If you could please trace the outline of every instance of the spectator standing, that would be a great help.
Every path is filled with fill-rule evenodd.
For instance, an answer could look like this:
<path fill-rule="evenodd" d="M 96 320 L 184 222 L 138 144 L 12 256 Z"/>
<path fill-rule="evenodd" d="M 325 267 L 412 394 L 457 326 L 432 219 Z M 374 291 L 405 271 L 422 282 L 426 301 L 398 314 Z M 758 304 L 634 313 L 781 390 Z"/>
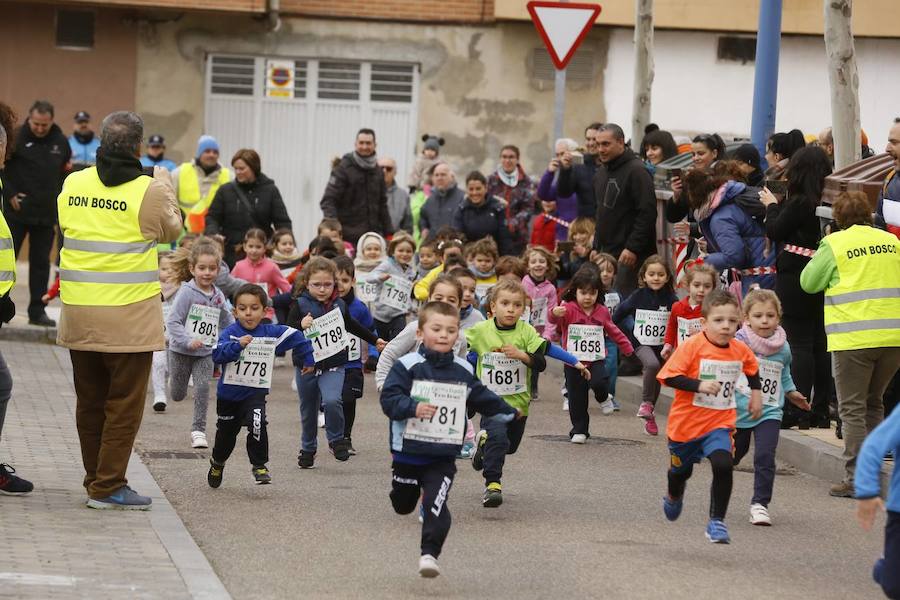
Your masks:
<path fill-rule="evenodd" d="M 388 211 L 390 215 L 391 225 L 395 232 L 401 230 L 411 233 L 413 224 L 410 203 L 409 192 L 396 184 L 397 167 L 396 162 L 393 158 L 387 157 L 378 160 L 378 165 L 383 171 L 386 188 Z"/>
<path fill-rule="evenodd" d="M 485 237 L 491 237 L 496 241 L 500 255 L 506 255 L 513 254 L 510 247 L 510 236 L 505 224 L 505 214 L 504 208 L 498 199 L 486 197 L 487 185 L 487 180 L 481 172 L 473 171 L 466 177 L 466 195 L 461 207 L 456 213 L 453 224 L 454 229 L 463 233 L 466 239 L 474 242 Z"/>
<path fill-rule="evenodd" d="M 235 174 L 235 180 L 224 184 L 217 190 L 209 209 L 205 223 L 205 235 L 222 236 L 225 245 L 224 260 L 233 270 L 237 257 L 236 253 L 243 243 L 246 232 L 251 229 L 258 228 L 264 231 L 267 237 L 271 237 L 273 232 L 280 229 L 291 229 L 292 223 L 279 191 L 274 181 L 261 172 L 261 160 L 258 153 L 251 149 L 239 149 L 230 162 Z"/>
<path fill-rule="evenodd" d="M 172 180 L 175 185 L 176 193 L 180 208 L 185 215 L 185 226 L 190 233 L 202 233 L 205 228 L 205 217 L 218 189 L 232 179 L 232 172 L 219 163 L 220 148 L 216 138 L 203 134 L 199 139 L 193 162 L 184 162 L 172 172 Z"/>
<path fill-rule="evenodd" d="M 375 132 L 371 129 L 363 128 L 358 131 L 353 152 L 344 155 L 338 164 L 333 170 L 320 204 L 325 218 L 337 218 L 342 223 L 344 239 L 354 245 L 365 232 L 374 231 L 384 236 L 394 233 L 387 204 L 387 188 L 381 168 L 377 165 Z"/>
<path fill-rule="evenodd" d="M 791 158 L 795 152 L 806 145 L 805 138 L 800 130 L 794 129 L 787 133 L 775 133 L 769 138 L 766 149 L 765 158 L 769 166 L 765 173 L 765 179 L 770 180 L 781 180 L 786 179 L 786 175 Z"/>
<path fill-rule="evenodd" d="M 129 488 L 125 473 L 143 413 L 153 352 L 164 349 L 161 291 L 158 275 L 157 243 L 174 241 L 181 230 L 181 218 L 167 172 L 155 168 L 153 178 L 145 175 L 139 161 L 144 124 L 136 113 L 115 111 L 103 120 L 98 165 L 70 175 L 58 197 L 60 229 L 65 237 L 60 266 L 60 294 L 63 304 L 57 343 L 70 350 L 77 401 L 76 422 L 86 474 L 84 484 L 88 493 L 89 508 L 149 510 L 152 501 Z M 87 198 L 103 199 L 96 207 L 78 200 Z"/>
<path fill-rule="evenodd" d="M 74 130 L 72 136 L 69 137 L 69 142 L 72 154 L 71 160 L 73 170 L 80 170 L 96 164 L 96 154 L 100 144 L 99 138 L 95 134 L 90 125 L 90 115 L 85 111 L 79 111 L 74 118 Z"/>
<path fill-rule="evenodd" d="M 458 188 L 453 171 L 448 163 L 438 163 L 434 168 L 431 175 L 432 191 L 419 213 L 419 226 L 422 241 L 430 239 L 445 227 L 452 227 L 465 197 L 464 192 Z"/>
<path fill-rule="evenodd" d="M 578 217 L 578 201 L 576 193 L 562 198 L 558 192 L 558 184 L 560 161 L 566 152 L 576 152 L 578 143 L 569 138 L 560 138 L 555 145 L 555 156 L 550 162 L 538 185 L 537 195 L 540 201 L 548 201 L 555 202 L 556 208 L 553 215 L 563 221 L 570 223 Z M 555 241 L 565 241 L 568 237 L 568 227 L 557 221 L 555 231 Z M 550 247 L 551 252 L 556 248 Z"/>
<path fill-rule="evenodd" d="M 832 356 L 839 412 L 843 428 L 845 479 L 830 489 L 831 496 L 852 497 L 857 457 L 865 437 L 883 420 L 883 395 L 900 362 L 900 326 L 897 321 L 900 310 L 900 243 L 894 235 L 873 227 L 870 204 L 864 192 L 843 192 L 831 207 L 839 230 L 822 239 L 815 254 L 800 274 L 800 285 L 809 294 L 825 291 L 824 318 L 829 350 Z"/>
<path fill-rule="evenodd" d="M 645 164 L 648 170 L 651 174 L 655 173 L 656 165 L 677 155 L 678 151 L 677 146 L 673 137 L 670 132 L 663 130 L 657 129 L 647 133 L 642 142 L 642 149 L 645 159 Z"/>
<path fill-rule="evenodd" d="M 758 149 L 752 144 L 747 143 L 740 146 L 733 151 L 729 157 L 732 160 L 736 162 L 739 169 L 749 185 L 755 187 L 762 187 L 765 182 L 764 172 L 761 169 L 761 160 Z"/>
<path fill-rule="evenodd" d="M 894 165 L 887 175 L 880 193 L 876 212 L 880 220 L 884 221 L 887 230 L 900 237 L 900 173 L 900 136 L 900 119 L 897 119 L 890 130 L 886 151 L 893 157 Z"/>
<path fill-rule="evenodd" d="M 601 163 L 597 150 L 596 136 L 603 123 L 593 123 L 585 129 L 585 150 L 583 164 L 574 164 L 570 162 L 562 166 L 557 183 L 557 196 L 567 197 L 573 194 L 577 195 L 577 217 L 595 218 L 597 207 L 593 184 L 594 176 Z"/>
<path fill-rule="evenodd" d="M 50 254 L 54 239 L 57 216 L 56 199 L 60 192 L 71 155 L 71 148 L 67 139 L 54 120 L 54 106 L 46 101 L 36 101 L 30 109 L 26 122 L 15 135 L 16 143 L 12 156 L 7 160 L 3 175 L 4 214 L 13 236 L 15 252 L 17 256 L 27 234 L 29 238 L 29 282 L 30 298 L 28 314 L 30 324 L 51 327 L 57 324 L 45 314 L 45 306 L 41 299 L 47 291 L 50 272 Z"/>
<path fill-rule="evenodd" d="M 519 256 L 530 241 L 528 227 L 538 210 L 536 195 L 536 185 L 525 172 L 520 163 L 520 151 L 515 145 L 504 145 L 500 153 L 500 165 L 496 171 L 487 177 L 487 198 L 496 198 L 505 202 L 506 224 L 510 234 L 509 253 Z"/>
<path fill-rule="evenodd" d="M 147 145 L 147 151 L 145 155 L 140 158 L 143 167 L 151 167 L 158 166 L 166 169 L 171 173 L 175 171 L 177 166 L 174 162 L 164 157 L 166 148 L 164 137 L 159 134 L 153 134 L 148 138 Z"/>

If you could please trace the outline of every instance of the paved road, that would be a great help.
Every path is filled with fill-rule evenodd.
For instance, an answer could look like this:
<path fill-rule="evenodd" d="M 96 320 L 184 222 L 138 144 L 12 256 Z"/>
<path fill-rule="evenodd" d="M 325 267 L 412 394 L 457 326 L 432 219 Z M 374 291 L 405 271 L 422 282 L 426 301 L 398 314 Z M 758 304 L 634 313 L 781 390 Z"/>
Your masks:
<path fill-rule="evenodd" d="M 415 598 L 426 594 L 439 598 L 640 598 L 743 599 L 774 598 L 861 599 L 882 597 L 869 576 L 872 560 L 880 553 L 881 533 L 865 534 L 855 525 L 852 501 L 827 497 L 827 483 L 786 469 L 777 478 L 771 528 L 755 528 L 746 521 L 753 475 L 738 471 L 729 519 L 733 544 L 714 547 L 704 539 L 710 477 L 708 467 L 699 468 L 688 486 L 685 512 L 679 523 L 667 523 L 660 510 L 667 460 L 664 438 L 647 438 L 631 411 L 604 418 L 592 407 L 594 436 L 586 446 L 573 446 L 566 441 L 568 415 L 560 410 L 558 381 L 552 375 L 542 378 L 542 400 L 535 405 L 520 452 L 508 461 L 502 508 L 481 508 L 482 481 L 463 461 L 448 502 L 455 521 L 440 562 L 444 574 L 436 580 L 420 580 L 416 573 L 419 527 L 415 516 L 395 516 L 388 501 L 389 465 L 386 422 L 377 404 L 371 377 L 366 377 L 367 394 L 360 404 L 354 440 L 360 454 L 342 465 L 321 449 L 315 471 L 296 469 L 299 423 L 296 395 L 289 390 L 290 367 L 280 367 L 269 405 L 272 486 L 253 486 L 242 443 L 227 466 L 223 487 L 214 491 L 205 484 L 205 452 L 198 458 L 173 458 L 176 451 L 192 457 L 189 445 L 190 401 L 184 401 L 160 416 L 148 410 L 139 439 L 139 447 L 153 474 L 234 598 Z M 210 410 L 209 431 L 214 431 L 214 411 Z"/>

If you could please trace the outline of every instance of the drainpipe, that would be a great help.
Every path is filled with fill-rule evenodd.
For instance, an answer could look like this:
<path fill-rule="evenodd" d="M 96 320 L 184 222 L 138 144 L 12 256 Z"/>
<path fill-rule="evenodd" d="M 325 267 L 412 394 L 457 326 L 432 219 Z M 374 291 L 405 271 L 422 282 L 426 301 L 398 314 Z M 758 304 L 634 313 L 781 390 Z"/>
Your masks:
<path fill-rule="evenodd" d="M 267 8 L 266 10 L 267 26 L 270 32 L 276 32 L 281 28 L 280 5 L 280 0 L 267 0 Z"/>

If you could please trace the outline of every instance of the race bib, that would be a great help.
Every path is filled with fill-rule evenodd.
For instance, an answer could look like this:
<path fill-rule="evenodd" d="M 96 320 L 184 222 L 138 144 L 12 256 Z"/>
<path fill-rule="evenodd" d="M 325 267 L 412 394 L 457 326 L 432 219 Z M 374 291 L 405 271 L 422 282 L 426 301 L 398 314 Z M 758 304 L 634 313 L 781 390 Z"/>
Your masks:
<path fill-rule="evenodd" d="M 238 361 L 225 364 L 223 383 L 231 385 L 236 385 L 255 388 L 268 389 L 271 385 L 277 339 L 269 337 L 255 338 L 243 349 Z"/>
<path fill-rule="evenodd" d="M 403 435 L 404 439 L 431 443 L 452 444 L 462 444 L 466 426 L 466 401 L 468 392 L 466 384 L 460 384 L 420 380 L 414 380 L 411 391 L 411 398 L 417 402 L 424 402 L 435 406 L 437 410 L 431 418 L 427 419 L 414 417 L 407 419 Z"/>
<path fill-rule="evenodd" d="M 669 316 L 669 311 L 661 310 L 655 310 L 637 309 L 635 316 L 635 323 L 633 331 L 634 337 L 641 345 L 650 346 L 659 346 L 663 345 L 667 325 Z"/>
<path fill-rule="evenodd" d="M 604 304 L 608 310 L 612 313 L 619 304 L 621 300 L 620 299 L 620 295 L 616 292 L 610 292 L 605 294 L 604 300 Z"/>
<path fill-rule="evenodd" d="M 475 293 L 477 298 L 483 301 L 487 295 L 490 290 L 495 284 L 485 283 L 476 284 Z"/>
<path fill-rule="evenodd" d="M 361 345 L 362 341 L 358 337 L 350 335 L 352 336 L 348 336 L 348 361 L 355 361 L 361 359 Z"/>
<path fill-rule="evenodd" d="M 383 283 L 378 301 L 379 303 L 397 310 L 405 311 L 409 309 L 410 304 L 410 300 L 413 284 L 409 279 L 393 275 Z"/>
<path fill-rule="evenodd" d="M 542 297 L 533 299 L 529 322 L 535 327 L 545 326 L 547 322 L 548 298 Z"/>
<path fill-rule="evenodd" d="M 218 326 L 220 315 L 220 309 L 216 307 L 212 307 L 198 304 L 193 304 L 189 311 L 185 325 L 186 330 L 192 339 L 200 340 L 205 347 L 214 347 L 218 338 Z"/>
<path fill-rule="evenodd" d="M 567 351 L 572 354 L 581 361 L 592 362 L 605 359 L 606 355 L 603 327 L 598 325 L 586 325 L 572 324 L 568 326 L 567 339 Z"/>
<path fill-rule="evenodd" d="M 527 366 L 519 360 L 506 357 L 503 353 L 495 352 L 482 354 L 482 365 L 481 378 L 487 388 L 500 396 L 504 396 L 522 393 L 527 390 Z"/>
<path fill-rule="evenodd" d="M 700 363 L 699 378 L 701 382 L 708 381 L 717 381 L 721 384 L 718 394 L 714 395 L 699 393 L 694 394 L 693 406 L 718 410 L 726 410 L 736 408 L 736 403 L 734 394 L 737 381 L 742 371 L 742 364 L 738 361 L 721 361 L 709 359 L 701 359 Z"/>
<path fill-rule="evenodd" d="M 309 329 L 304 332 L 305 337 L 312 343 L 314 362 L 319 362 L 340 352 L 347 346 L 345 326 L 343 316 L 339 308 L 334 308 L 333 310 L 315 319 Z"/>
<path fill-rule="evenodd" d="M 758 358 L 759 370 L 759 374 L 763 404 L 767 406 L 779 407 L 782 389 L 781 384 L 781 376 L 783 371 L 784 365 L 778 361 L 774 361 Z M 744 395 L 749 396 L 751 392 L 746 376 L 742 374 L 738 384 L 738 388 Z"/>
<path fill-rule="evenodd" d="M 356 292 L 356 296 L 362 303 L 372 303 L 377 298 L 378 283 L 358 282 L 355 288 Z"/>
<path fill-rule="evenodd" d="M 687 339 L 701 330 L 701 321 L 699 318 L 695 319 L 686 319 L 681 317 L 677 317 L 677 337 L 679 344 L 683 342 Z"/>

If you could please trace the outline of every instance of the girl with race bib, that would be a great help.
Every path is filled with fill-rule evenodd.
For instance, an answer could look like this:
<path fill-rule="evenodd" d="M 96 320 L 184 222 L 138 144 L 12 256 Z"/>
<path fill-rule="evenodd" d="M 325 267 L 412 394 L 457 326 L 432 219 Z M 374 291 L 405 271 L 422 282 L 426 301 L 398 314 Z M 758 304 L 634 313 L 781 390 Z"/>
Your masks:
<path fill-rule="evenodd" d="M 388 248 L 388 256 L 363 278 L 366 283 L 375 284 L 375 301 L 370 305 L 378 335 L 389 342 L 406 326 L 406 316 L 409 310 L 413 284 L 416 277 L 416 272 L 412 264 L 415 251 L 414 240 L 408 234 L 398 233 L 390 242 Z"/>
<path fill-rule="evenodd" d="M 800 409 L 806 411 L 811 410 L 808 401 L 796 388 L 791 375 L 792 352 L 783 329 L 779 326 L 781 315 L 781 304 L 776 294 L 770 290 L 755 289 L 749 292 L 743 301 L 744 324 L 735 337 L 746 344 L 755 354 L 759 363 L 759 374 L 763 404 L 762 416 L 755 419 L 750 415 L 748 409 L 749 397 L 745 382 L 739 381 L 736 391 L 737 414 L 734 461 L 735 466 L 748 453 L 751 435 L 754 439 L 754 491 L 750 509 L 750 524 L 766 526 L 771 525 L 768 506 L 772 496 L 775 477 L 775 457 L 785 398 Z"/>
<path fill-rule="evenodd" d="M 547 313 L 558 304 L 556 281 L 558 270 L 556 256 L 542 246 L 529 246 L 523 254 L 522 261 L 526 268 L 526 273 L 521 280 L 523 286 L 530 299 L 531 306 L 526 314 L 528 321 L 544 339 L 551 341 L 560 339 L 556 328 L 548 324 Z M 531 392 L 533 401 L 538 401 L 539 381 L 539 374 L 536 370 L 532 372 Z"/>
<path fill-rule="evenodd" d="M 260 228 L 251 228 L 245 234 L 243 244 L 245 258 L 237 262 L 232 270 L 233 276 L 261 286 L 267 290 L 268 295 L 272 297 L 279 293 L 285 293 L 290 291 L 291 285 L 282 274 L 277 264 L 267 256 L 268 251 L 266 233 Z M 266 317 L 271 321 L 275 315 L 273 308 L 267 308 Z"/>
<path fill-rule="evenodd" d="M 569 413 L 572 425 L 569 435 L 572 443 L 584 444 L 590 434 L 589 429 L 588 394 L 591 389 L 600 405 L 603 414 L 608 415 L 614 411 L 608 396 L 608 378 L 605 365 L 605 339 L 612 339 L 626 356 L 633 353 L 632 344 L 613 322 L 607 309 L 599 299 L 603 289 L 598 268 L 592 264 L 586 264 L 576 272 L 562 296 L 563 304 L 549 311 L 548 320 L 562 331 L 562 346 L 586 365 L 590 373 L 589 381 L 585 381 L 577 369 L 567 365 L 565 369 L 565 379 L 569 405 Z"/>
<path fill-rule="evenodd" d="M 711 266 L 701 263 L 686 266 L 685 273 L 685 279 L 688 289 L 688 296 L 673 304 L 666 329 L 665 338 L 665 344 L 661 352 L 662 359 L 667 360 L 678 345 L 701 329 L 700 321 L 703 300 L 710 291 L 715 288 L 718 281 L 718 273 Z"/>
<path fill-rule="evenodd" d="M 161 350 L 153 352 L 151 377 L 153 386 L 154 394 L 153 408 L 155 412 L 164 412 L 167 406 L 168 350 Z M 159 273 L 163 305 L 163 319 L 164 325 L 171 310 L 172 302 L 182 282 L 176 278 L 172 263 L 172 252 L 165 252 L 158 255 Z M 168 339 L 168 331 L 165 330 L 166 341 Z"/>
<path fill-rule="evenodd" d="M 603 288 L 603 303 L 612 315 L 621 300 L 621 295 L 615 287 L 615 281 L 618 269 L 617 260 L 610 254 L 601 252 L 596 254 L 593 261 L 600 270 L 600 277 Z M 618 347 L 614 341 L 607 337 L 605 343 L 607 356 L 605 362 L 607 374 L 609 378 L 609 384 L 608 399 L 612 402 L 614 412 L 620 411 L 620 405 L 615 398 L 619 356 Z"/>
<path fill-rule="evenodd" d="M 293 360 L 300 402 L 301 432 L 301 446 L 298 458 L 298 466 L 303 469 L 313 468 L 317 449 L 317 418 L 320 405 L 324 406 L 326 437 L 331 451 L 338 461 L 348 461 L 350 445 L 345 439 L 345 426 L 342 403 L 345 366 L 348 362 L 349 335 L 354 335 L 382 349 L 386 342 L 367 329 L 349 314 L 347 306 L 339 296 L 336 283 L 338 270 L 332 260 L 316 256 L 309 261 L 299 275 L 294 293 L 296 300 L 291 307 L 287 325 L 303 331 L 308 341 L 307 346 L 293 350 Z"/>
<path fill-rule="evenodd" d="M 623 326 L 635 349 L 635 353 L 642 364 L 643 380 L 642 401 L 637 416 L 644 420 L 644 432 L 655 437 L 658 433 L 654 410 L 660 391 L 660 386 L 656 377 L 662 362 L 660 353 L 664 345 L 664 337 L 672 305 L 678 300 L 673 287 L 673 278 L 670 267 L 660 255 L 652 255 L 643 262 L 638 274 L 639 288 L 619 304 L 613 315 L 614 322 Z M 626 327 L 625 322 L 629 323 L 634 322 L 631 328 Z"/>
<path fill-rule="evenodd" d="M 212 349 L 216 346 L 219 331 L 233 323 L 234 318 L 227 309 L 227 301 L 223 293 L 213 284 L 219 272 L 222 255 L 219 246 L 207 238 L 200 237 L 194 242 L 190 250 L 179 251 L 171 261 L 176 280 L 184 282 L 175 296 L 166 322 L 169 344 L 170 395 L 173 401 L 180 402 L 186 396 L 189 380 L 193 379 L 194 395 L 194 406 L 191 433 L 191 445 L 195 448 L 207 448 L 206 423 L 210 381 L 213 375 Z"/>

